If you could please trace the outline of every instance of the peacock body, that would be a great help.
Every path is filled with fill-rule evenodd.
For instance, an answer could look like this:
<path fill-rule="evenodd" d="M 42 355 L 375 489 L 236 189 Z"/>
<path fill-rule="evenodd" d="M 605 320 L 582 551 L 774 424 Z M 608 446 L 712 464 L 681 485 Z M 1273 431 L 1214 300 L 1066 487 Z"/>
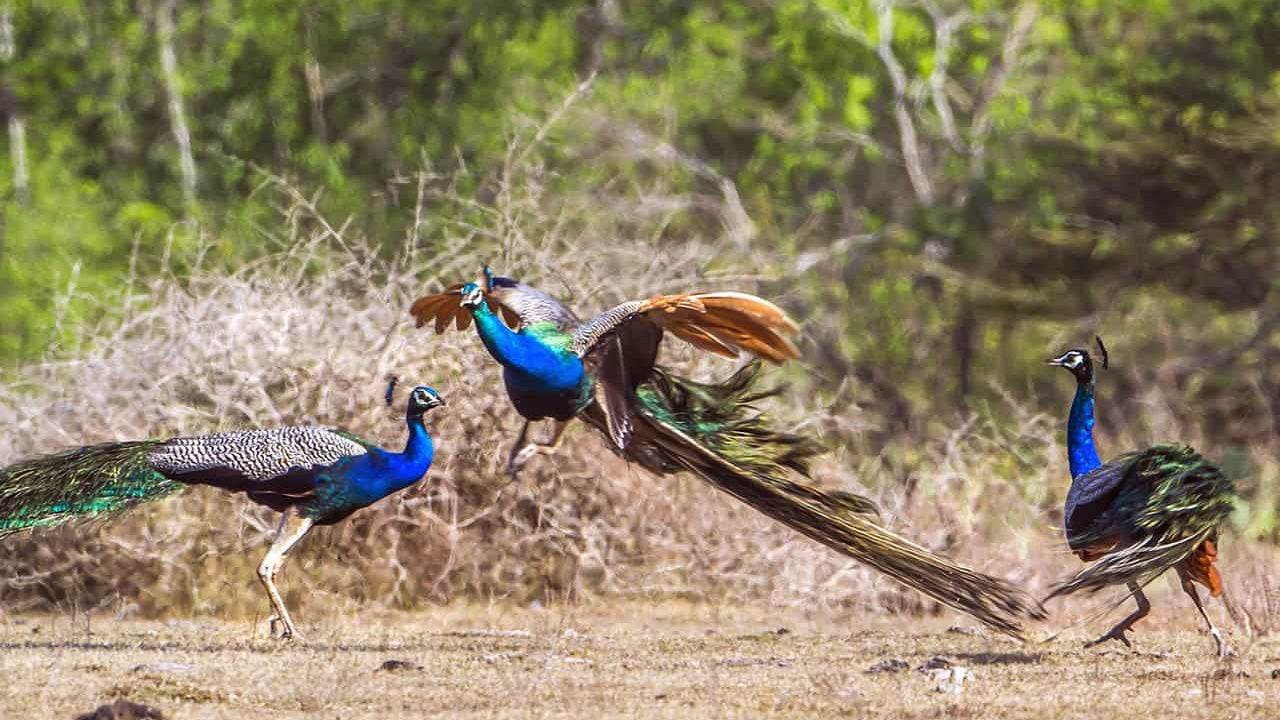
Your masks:
<path fill-rule="evenodd" d="M 753 404 L 774 393 L 756 388 L 761 363 L 751 362 L 722 383 L 696 383 L 656 365 L 658 345 L 667 331 L 707 351 L 734 358 L 745 351 L 776 363 L 799 355 L 787 337 L 798 329 L 778 307 L 743 293 L 685 293 L 623 303 L 584 323 L 548 294 L 510 279 L 493 277 L 486 269 L 485 287 L 462 283 L 416 301 L 411 311 L 420 325 L 434 322 L 437 333 L 452 325 L 465 330 L 473 317 L 483 344 L 503 367 L 507 390 L 518 412 L 529 421 L 549 416 L 558 422 L 556 439 L 567 422 L 576 416 L 606 436 L 613 452 L 659 475 L 688 471 L 787 526 L 1011 635 L 1020 634 L 1019 615 L 1043 616 L 1037 603 L 1009 583 L 959 566 L 880 527 L 873 502 L 851 493 L 825 491 L 790 479 L 789 471 L 807 474 L 810 460 L 823 450 L 813 439 L 772 429 Z M 530 454 L 524 444 L 527 422 L 511 458 L 515 468 Z"/>
<path fill-rule="evenodd" d="M 1087 350 L 1073 349 L 1048 362 L 1070 370 L 1078 383 L 1068 418 L 1067 449 L 1072 480 L 1064 507 L 1064 528 L 1069 548 L 1083 560 L 1097 563 L 1054 587 L 1049 598 L 1081 591 L 1095 591 L 1111 585 L 1126 584 L 1138 604 L 1138 609 L 1090 645 L 1113 639 L 1130 644 L 1125 632 L 1150 609 L 1141 587 L 1172 568 L 1207 623 L 1221 655 L 1227 651 L 1220 635 L 1205 612 L 1193 582 L 1201 584 L 1215 597 L 1222 594 L 1222 579 L 1216 565 L 1218 532 L 1232 511 L 1236 496 L 1234 485 L 1216 466 L 1186 445 L 1161 444 L 1126 454 L 1104 464 L 1099 458 L 1093 438 L 1096 376 L 1093 360 Z M 1107 355 L 1099 342 L 1105 368 Z"/>
<path fill-rule="evenodd" d="M 280 531 L 259 572 L 271 600 L 276 620 L 283 624 L 282 637 L 291 637 L 297 633 L 273 582 L 288 552 L 313 526 L 337 523 L 356 511 L 417 482 L 425 475 L 433 460 L 434 444 L 424 425 L 425 411 L 444 403 L 433 389 L 420 387 L 411 392 L 407 411 L 408 439 L 403 452 L 387 451 L 344 431 L 312 426 L 226 432 L 165 440 L 116 442 L 78 448 L 29 460 L 0 469 L 0 536 L 28 529 L 111 516 L 144 502 L 159 499 L 193 485 L 207 485 L 246 495 L 251 501 L 283 513 Z"/>

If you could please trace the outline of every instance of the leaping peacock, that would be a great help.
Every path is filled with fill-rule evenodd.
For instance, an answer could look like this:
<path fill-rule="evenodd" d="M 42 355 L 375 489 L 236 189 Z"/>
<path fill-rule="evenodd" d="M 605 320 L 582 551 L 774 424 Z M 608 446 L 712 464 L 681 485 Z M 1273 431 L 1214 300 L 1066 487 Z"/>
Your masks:
<path fill-rule="evenodd" d="M 1065 504 L 1064 523 L 1069 547 L 1083 560 L 1099 562 L 1054 587 L 1047 599 L 1081 590 L 1095 591 L 1110 585 L 1125 584 L 1139 607 L 1087 647 L 1113 639 L 1132 646 L 1125 633 L 1149 612 L 1150 604 L 1141 588 L 1172 567 L 1177 572 L 1182 586 L 1206 622 L 1221 657 L 1230 651 L 1202 605 L 1195 583 L 1203 584 L 1214 598 L 1222 594 L 1222 580 L 1216 566 L 1218 529 L 1230 515 L 1236 495 L 1233 483 L 1219 469 L 1189 447 L 1163 443 L 1101 463 L 1094 444 L 1095 365 L 1087 349 L 1071 349 L 1047 363 L 1070 370 L 1078 383 L 1068 419 L 1067 443 L 1072 480 Z M 1097 339 L 1103 369 L 1108 366 L 1106 347 Z"/>
<path fill-rule="evenodd" d="M 432 388 L 418 386 L 410 393 L 407 405 L 408 440 L 403 453 L 390 452 L 345 431 L 309 426 L 226 432 L 202 436 L 99 444 L 32 459 L 0 469 L 0 537 L 20 531 L 119 513 L 143 502 L 168 496 L 190 485 L 208 485 L 246 494 L 250 500 L 282 513 L 278 533 L 257 571 L 274 612 L 269 624 L 273 637 L 278 623 L 282 640 L 299 636 L 275 583 L 289 551 L 316 525 L 333 525 L 360 509 L 418 482 L 431 466 L 434 448 L 423 422 L 426 411 L 446 403 Z"/>
<path fill-rule="evenodd" d="M 1010 584 L 951 562 L 880 527 L 873 502 L 851 493 L 824 491 L 789 479 L 788 469 L 807 475 L 810 459 L 822 450 L 812 439 L 772 430 L 752 404 L 774 393 L 754 388 L 761 364 L 754 360 L 721 384 L 703 384 L 684 379 L 655 364 L 660 340 L 667 331 L 699 347 L 732 358 L 744 350 L 776 363 L 799 355 L 787 336 L 798 328 L 776 305 L 751 295 L 734 292 L 676 294 L 623 303 L 584 323 L 549 294 L 510 279 L 494 276 L 485 268 L 485 286 L 461 283 L 416 301 L 410 309 L 419 326 L 433 322 L 438 333 L 453 324 L 461 331 L 474 319 L 480 339 L 503 368 L 506 387 L 516 409 L 526 420 L 509 464 L 516 469 L 532 455 L 555 447 L 566 425 L 577 416 L 605 435 L 615 453 L 659 475 L 687 470 L 791 528 L 1016 638 L 1022 632 L 1017 616 L 1044 617 L 1036 601 Z M 526 444 L 529 421 L 550 417 L 557 424 L 550 444 Z"/>

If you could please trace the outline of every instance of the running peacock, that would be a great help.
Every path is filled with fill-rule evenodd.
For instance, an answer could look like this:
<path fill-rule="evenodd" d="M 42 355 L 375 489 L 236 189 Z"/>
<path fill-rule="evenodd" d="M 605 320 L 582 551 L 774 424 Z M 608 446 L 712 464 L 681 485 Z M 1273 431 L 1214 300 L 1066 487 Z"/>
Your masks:
<path fill-rule="evenodd" d="M 486 267 L 484 285 L 458 284 L 414 302 L 411 311 L 420 326 L 431 322 L 440 333 L 452 324 L 462 331 L 474 319 L 480 339 L 503 368 L 505 385 L 515 408 L 526 420 L 509 462 L 515 470 L 534 454 L 552 451 L 570 420 L 579 417 L 606 436 L 614 452 L 660 476 L 688 470 L 781 523 L 1016 638 L 1021 632 L 1018 615 L 1043 616 L 1037 602 L 1006 582 L 955 564 L 882 528 L 872 501 L 850 493 L 823 491 L 789 479 L 788 469 L 807 475 L 810 459 L 822 450 L 814 440 L 772 430 L 752 406 L 777 391 L 756 390 L 760 361 L 750 362 L 721 384 L 694 383 L 655 364 L 663 333 L 669 332 L 703 349 L 732 358 L 744 351 L 777 363 L 799 355 L 788 337 L 798 328 L 778 307 L 753 295 L 731 292 L 668 294 L 617 305 L 585 323 L 550 295 L 511 279 L 493 276 Z M 526 443 L 530 421 L 551 417 L 556 426 L 550 443 Z"/>
<path fill-rule="evenodd" d="M 1206 622 L 1220 657 L 1229 652 L 1218 629 L 1214 626 L 1202 604 L 1195 583 L 1203 584 L 1214 598 L 1222 594 L 1222 579 L 1216 567 L 1218 529 L 1230 515 L 1236 495 L 1233 483 L 1218 468 L 1187 446 L 1162 443 L 1101 464 L 1094 443 L 1095 366 L 1087 349 L 1071 349 L 1047 363 L 1070 370 L 1078 383 L 1068 419 L 1067 443 L 1072 480 L 1065 504 L 1064 523 L 1069 547 L 1085 562 L 1099 561 L 1053 589 L 1047 599 L 1081 590 L 1095 591 L 1110 585 L 1125 584 L 1138 605 L 1136 610 L 1086 647 L 1114 639 L 1131 646 L 1125 633 L 1149 612 L 1150 604 L 1141 588 L 1172 567 L 1177 573 L 1182 586 Z M 1107 352 L 1099 337 L 1098 344 L 1102 369 L 1108 366 Z"/>
<path fill-rule="evenodd" d="M 0 469 L 0 537 L 24 530 L 113 515 L 144 502 L 166 497 L 190 485 L 210 485 L 234 492 L 244 492 L 251 501 L 282 513 L 278 533 L 257 571 L 274 612 L 269 625 L 274 637 L 278 623 L 282 640 L 299 635 L 274 582 L 290 551 L 315 525 L 333 525 L 360 509 L 418 482 L 432 465 L 434 444 L 424 425 L 425 412 L 446 403 L 431 387 L 417 387 L 410 393 L 407 405 L 408 440 L 403 453 L 389 452 L 345 431 L 309 426 L 226 432 L 194 437 L 99 444 L 32 459 Z"/>

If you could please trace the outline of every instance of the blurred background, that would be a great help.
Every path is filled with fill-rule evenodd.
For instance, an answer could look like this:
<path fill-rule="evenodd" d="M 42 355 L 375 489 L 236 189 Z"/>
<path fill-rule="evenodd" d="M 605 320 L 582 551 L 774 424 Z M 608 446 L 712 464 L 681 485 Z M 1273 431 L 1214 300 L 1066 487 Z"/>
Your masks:
<path fill-rule="evenodd" d="M 424 485 L 308 540 L 286 584 L 315 611 L 374 601 L 405 608 L 462 597 L 533 599 L 672 593 L 832 608 L 933 611 L 924 601 L 773 526 L 692 480 L 656 480 L 601 454 L 601 439 L 577 430 L 564 453 L 512 483 L 499 470 L 518 423 L 476 338 L 414 331 L 405 311 L 413 297 L 477 275 L 482 262 L 558 294 L 581 313 L 664 291 L 735 288 L 774 298 L 802 323 L 804 359 L 772 376 L 787 389 L 767 409 L 782 424 L 818 435 L 832 448 L 815 481 L 867 493 L 886 507 L 890 525 L 934 548 L 1037 587 L 1078 567 L 1060 547 L 1061 501 L 1069 480 L 1061 441 L 1073 382 L 1043 360 L 1103 336 L 1113 365 L 1100 379 L 1099 440 L 1105 457 L 1158 440 L 1190 441 L 1240 479 L 1245 497 L 1224 553 L 1229 585 L 1255 630 L 1280 622 L 1280 590 L 1273 578 L 1280 456 L 1280 3 L 1219 0 L 1123 3 L 918 0 L 482 2 L 378 0 L 339 2 L 0 0 L 0 113 L 7 127 L 0 165 L 0 462 L 94 441 L 304 422 L 340 425 L 393 444 L 403 431 L 378 404 L 386 372 L 442 389 L 452 412 L 430 419 L 444 454 Z M 0 599 L 10 608 L 112 607 L 118 612 L 262 612 L 252 571 L 273 520 L 237 499 L 196 491 L 102 530 L 64 529 L 0 545 Z M 664 359 L 702 378 L 724 377 L 734 367 L 669 344 Z"/>

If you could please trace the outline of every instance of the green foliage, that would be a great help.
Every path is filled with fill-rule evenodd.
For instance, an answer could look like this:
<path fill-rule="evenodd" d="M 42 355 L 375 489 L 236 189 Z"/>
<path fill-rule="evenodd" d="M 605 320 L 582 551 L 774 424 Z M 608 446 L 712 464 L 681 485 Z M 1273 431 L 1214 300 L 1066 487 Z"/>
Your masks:
<path fill-rule="evenodd" d="M 674 244 L 720 235 L 726 223 L 714 205 L 729 182 L 756 230 L 751 267 L 781 278 L 775 288 L 806 319 L 822 365 L 811 388 L 822 396 L 840 394 L 846 377 L 859 379 L 865 409 L 900 430 L 990 400 L 987 380 L 1056 393 L 1037 362 L 1064 343 L 1080 343 L 1095 330 L 1117 335 L 1117 357 L 1214 357 L 1223 348 L 1246 347 L 1195 385 L 1181 372 L 1177 387 L 1214 419 L 1264 412 L 1262 397 L 1280 396 L 1276 339 L 1265 330 L 1280 302 L 1280 206 L 1273 201 L 1280 182 L 1280 14 L 1275 3 L 1214 0 L 1128 4 L 975 0 L 961 5 L 862 0 L 556 2 L 204 0 L 174 4 L 176 79 L 163 76 L 157 18 L 166 3 L 65 2 L 14 5 L 15 52 L 0 77 L 26 127 L 30 181 L 25 203 L 16 194 L 12 150 L 0 156 L 0 192 L 7 200 L 0 248 L 0 362 L 11 364 L 58 347 L 61 325 L 108 314 L 134 266 L 144 278 L 154 257 L 182 249 L 191 234 L 219 238 L 216 260 L 235 265 L 276 244 L 278 213 L 262 184 L 286 182 L 313 199 L 318 213 L 395 251 L 402 238 L 433 233 L 442 249 L 457 241 L 443 230 L 489 225 L 484 210 L 417 196 L 420 174 L 454 176 L 458 196 L 492 197 L 514 138 L 531 139 L 530 119 L 556 116 L 566 94 L 594 71 L 593 85 L 537 148 L 548 192 L 617 187 L 643 207 L 658 178 L 679 194 L 662 213 L 636 211 L 635 225 Z M 168 92 L 170 81 L 180 90 L 199 178 L 194 207 L 184 200 Z M 1227 423 L 1234 441 L 1251 434 L 1238 423 Z M 567 224 L 591 207 L 564 208 Z M 1130 332 L 1136 320 L 1165 334 Z"/>

